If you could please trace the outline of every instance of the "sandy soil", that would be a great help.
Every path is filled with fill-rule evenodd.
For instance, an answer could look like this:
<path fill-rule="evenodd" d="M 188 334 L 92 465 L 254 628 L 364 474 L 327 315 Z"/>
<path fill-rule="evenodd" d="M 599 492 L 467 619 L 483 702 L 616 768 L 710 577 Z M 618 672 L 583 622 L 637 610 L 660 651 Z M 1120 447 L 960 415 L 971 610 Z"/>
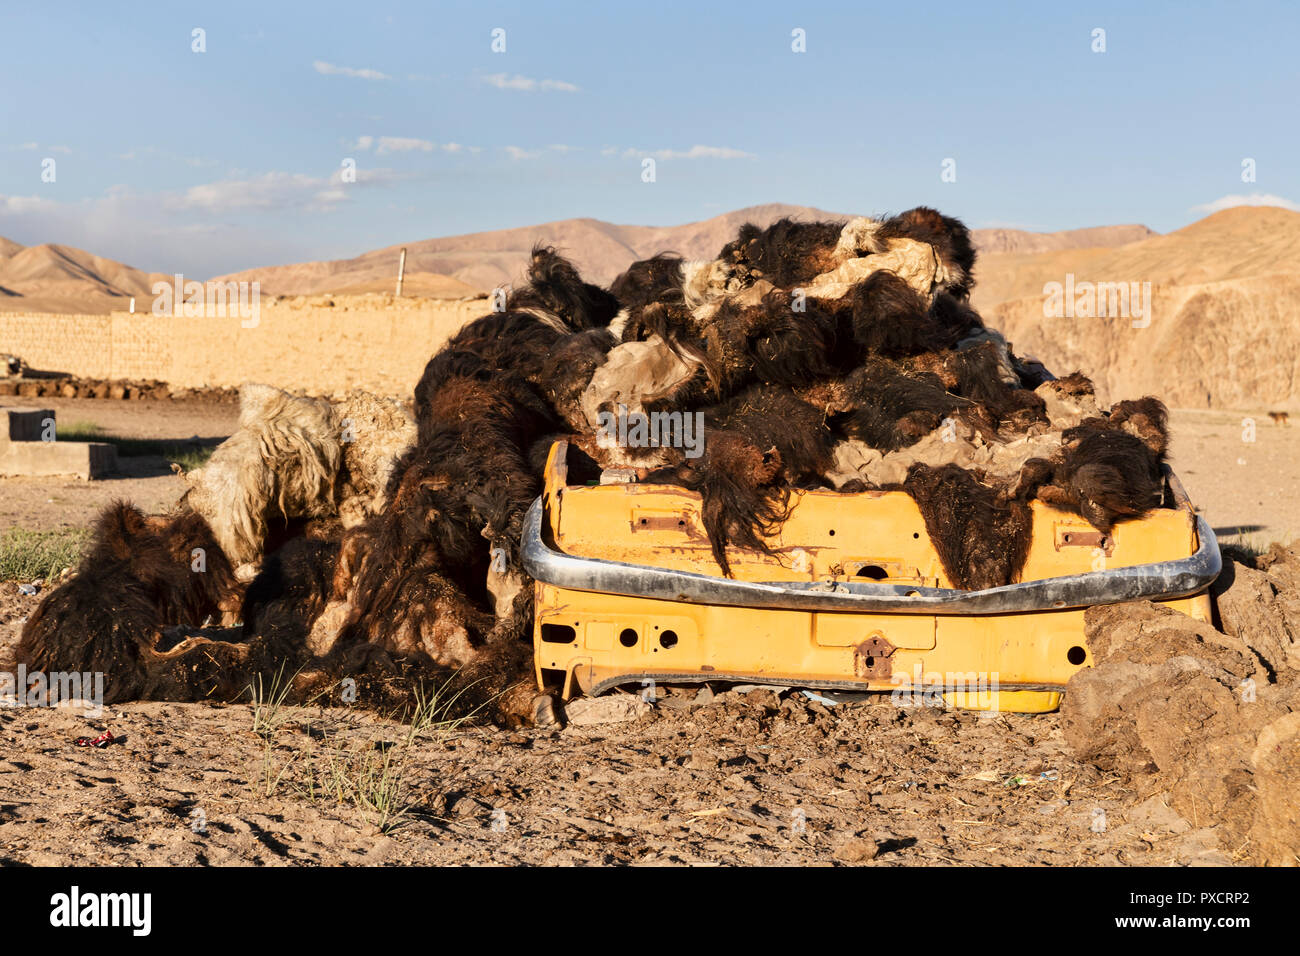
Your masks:
<path fill-rule="evenodd" d="M 1262 549 L 1272 542 L 1288 543 L 1300 536 L 1300 457 L 1300 417 L 1293 425 L 1275 425 L 1265 412 L 1237 412 L 1178 410 L 1171 414 L 1171 464 L 1185 486 L 1192 501 L 1204 513 L 1221 540 L 1244 541 Z M 1254 441 L 1243 440 L 1248 433 L 1246 419 L 1254 423 Z"/>
<path fill-rule="evenodd" d="M 239 405 L 181 401 L 118 401 L 103 399 L 74 399 L 52 398 L 26 399 L 13 396 L 0 396 L 0 407 L 38 407 L 55 409 L 58 426 L 89 422 L 116 436 L 155 439 L 225 438 L 238 426 Z"/>
<path fill-rule="evenodd" d="M 1154 794 L 1139 793 L 1068 757 L 1057 716 L 989 718 L 930 710 L 904 712 L 887 703 L 854 703 L 829 709 L 796 695 L 729 692 L 696 707 L 685 697 L 627 724 L 546 732 L 474 728 L 424 737 L 410 750 L 402 788 L 411 808 L 393 829 L 383 830 L 357 808 L 307 794 L 308 767 L 329 741 L 396 742 L 406 731 L 357 710 L 296 710 L 268 748 L 252 731 L 251 707 L 143 703 L 114 707 L 98 721 L 62 710 L 0 710 L 0 864 L 184 865 L 205 864 L 660 864 L 1097 865 L 1224 864 L 1232 861 L 1209 830 L 1196 830 Z M 125 742 L 101 750 L 74 747 L 73 739 L 108 727 Z"/>

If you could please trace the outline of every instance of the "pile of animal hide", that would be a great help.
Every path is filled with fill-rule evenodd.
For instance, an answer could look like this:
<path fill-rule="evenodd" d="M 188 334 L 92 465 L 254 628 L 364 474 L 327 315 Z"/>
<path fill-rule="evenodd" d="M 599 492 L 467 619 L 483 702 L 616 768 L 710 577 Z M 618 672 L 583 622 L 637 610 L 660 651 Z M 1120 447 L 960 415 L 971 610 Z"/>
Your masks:
<path fill-rule="evenodd" d="M 1027 554 L 1033 498 L 1077 512 L 1102 531 L 1161 504 L 1167 411 L 1152 397 L 1099 408 L 1090 382 L 1078 372 L 1060 380 L 1020 357 L 968 305 L 976 254 L 963 224 L 923 206 L 888 219 L 747 226 L 710 261 L 686 261 L 666 253 L 634 264 L 606 290 L 586 282 L 553 248 L 535 249 L 526 282 L 507 297 L 504 309 L 467 324 L 431 358 L 414 392 L 414 422 L 397 404 L 361 394 L 333 404 L 254 385 L 242 390 L 240 427 L 189 480 L 190 488 L 175 514 L 151 519 L 120 503 L 99 519 L 94 547 L 73 578 L 48 596 L 25 627 L 19 654 L 32 668 L 105 671 L 112 698 L 236 696 L 251 674 L 288 666 L 300 696 L 345 676 L 369 679 L 375 694 L 410 683 L 413 674 L 455 675 L 466 705 L 489 708 L 502 722 L 549 720 L 552 706 L 531 679 L 532 582 L 519 570 L 518 547 L 524 511 L 540 492 L 543 465 L 552 442 L 564 438 L 603 468 L 634 468 L 641 481 L 675 484 L 697 492 L 718 573 L 730 574 L 735 548 L 764 552 L 803 488 L 903 490 L 915 499 L 949 581 L 974 590 L 1016 582 Z M 699 455 L 674 443 L 636 446 L 609 440 L 609 416 L 629 418 L 659 412 L 701 413 L 704 425 Z M 232 628 L 195 630 L 219 617 Z"/>

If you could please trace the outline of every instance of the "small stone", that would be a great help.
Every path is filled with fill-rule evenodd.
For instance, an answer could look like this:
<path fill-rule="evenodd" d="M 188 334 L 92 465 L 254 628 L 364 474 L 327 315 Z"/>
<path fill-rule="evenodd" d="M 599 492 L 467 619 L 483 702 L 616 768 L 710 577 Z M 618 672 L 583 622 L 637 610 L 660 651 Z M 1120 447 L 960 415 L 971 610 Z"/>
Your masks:
<path fill-rule="evenodd" d="M 841 845 L 834 853 L 834 858 L 840 862 L 851 863 L 863 862 L 874 859 L 878 856 L 879 848 L 875 840 L 871 839 L 855 838 Z"/>
<path fill-rule="evenodd" d="M 712 770 L 717 768 L 719 763 L 718 759 L 702 752 L 697 750 L 690 755 L 685 764 L 688 769 L 701 770 Z"/>
<path fill-rule="evenodd" d="M 638 696 L 626 694 L 618 694 L 612 696 L 593 698 L 579 698 L 568 703 L 565 708 L 565 718 L 570 725 L 587 726 L 625 722 L 636 719 L 650 712 L 651 705 Z"/>
<path fill-rule="evenodd" d="M 533 700 L 532 704 L 533 718 L 533 726 L 540 728 L 549 728 L 559 726 L 561 722 L 555 698 L 548 694 L 538 694 Z"/>

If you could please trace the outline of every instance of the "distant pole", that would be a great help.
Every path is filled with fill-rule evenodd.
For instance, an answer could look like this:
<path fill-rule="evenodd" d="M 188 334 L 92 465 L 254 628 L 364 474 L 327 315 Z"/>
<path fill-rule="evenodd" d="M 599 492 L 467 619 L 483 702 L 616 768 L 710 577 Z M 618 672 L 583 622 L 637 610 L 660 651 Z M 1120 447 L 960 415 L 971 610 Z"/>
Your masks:
<path fill-rule="evenodd" d="M 396 289 L 396 296 L 400 297 L 402 293 L 405 266 L 406 262 L 407 250 L 403 247 L 400 254 L 399 268 Z"/>
<path fill-rule="evenodd" d="M 130 314 L 135 314 L 135 297 L 130 297 L 130 303 L 129 308 Z"/>

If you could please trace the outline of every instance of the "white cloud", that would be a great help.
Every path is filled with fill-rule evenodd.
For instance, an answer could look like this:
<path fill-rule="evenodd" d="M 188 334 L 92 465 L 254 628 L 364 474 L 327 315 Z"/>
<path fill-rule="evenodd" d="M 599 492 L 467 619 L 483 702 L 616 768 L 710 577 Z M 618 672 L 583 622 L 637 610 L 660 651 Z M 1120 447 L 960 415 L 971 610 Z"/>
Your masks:
<path fill-rule="evenodd" d="M 66 202 L 35 196 L 0 195 L 0 216 L 4 216 L 4 234 L 28 246 L 49 242 L 65 244 L 149 271 L 169 273 L 179 271 L 198 279 L 271 261 L 298 261 L 319 256 L 311 241 L 271 236 L 263 223 L 237 223 L 218 215 L 205 215 L 198 212 L 177 215 L 177 205 L 183 198 L 177 193 L 138 193 L 118 185 L 97 197 Z"/>
<path fill-rule="evenodd" d="M 30 141 L 18 145 L 4 148 L 9 150 L 34 151 L 40 149 L 40 144 L 34 141 Z M 59 145 L 48 145 L 43 149 L 47 153 L 71 154 L 73 150 L 67 146 Z"/>
<path fill-rule="evenodd" d="M 1300 203 L 1273 194 L 1253 193 L 1248 195 L 1236 194 L 1226 195 L 1211 202 L 1191 207 L 1191 211 L 1198 212 L 1212 213 L 1239 206 L 1275 206 L 1294 211 L 1300 212 Z"/>
<path fill-rule="evenodd" d="M 55 210 L 59 204 L 52 200 L 37 196 L 15 196 L 0 194 L 0 210 L 6 214 L 16 216 Z"/>
<path fill-rule="evenodd" d="M 510 145 L 503 148 L 513 160 L 536 159 L 548 152 L 558 153 L 564 155 L 572 152 L 581 151 L 581 147 L 562 144 L 551 144 L 543 148 L 526 149 L 518 146 Z"/>
<path fill-rule="evenodd" d="M 688 151 L 659 150 L 652 154 L 659 159 L 697 159 L 701 158 L 722 159 L 743 159 L 754 158 L 754 154 L 732 148 L 698 145 L 694 145 Z"/>
<path fill-rule="evenodd" d="M 436 144 L 430 141 L 414 138 L 382 136 L 379 140 L 379 144 L 376 153 L 381 154 L 389 152 L 401 152 L 412 151 L 431 152 L 436 148 Z"/>
<path fill-rule="evenodd" d="M 164 195 L 162 201 L 166 208 L 219 213 L 242 210 L 267 211 L 293 209 L 321 212 L 328 212 L 350 198 L 349 190 L 358 187 L 385 186 L 414 178 L 417 174 L 385 168 L 359 168 L 355 170 L 355 182 L 344 183 L 342 168 L 334 170 L 328 178 L 275 171 L 243 179 L 231 179 L 194 186 L 179 195 L 173 194 Z"/>
<path fill-rule="evenodd" d="M 755 154 L 732 148 L 700 145 L 694 145 L 688 150 L 663 149 L 651 151 L 632 148 L 625 149 L 622 154 L 624 158 L 629 158 L 649 156 L 662 160 L 687 159 L 749 159 L 756 158 Z M 602 151 L 602 155 L 612 155 L 616 148 L 608 147 Z"/>
<path fill-rule="evenodd" d="M 389 80 L 390 76 L 379 71 L 367 68 L 360 69 L 340 66 L 316 59 L 313 63 L 314 70 L 323 75 L 338 75 L 369 80 Z"/>
<path fill-rule="evenodd" d="M 418 174 L 407 172 L 399 172 L 390 168 L 357 168 L 354 172 L 356 178 L 354 184 L 363 186 L 372 185 L 376 186 L 389 185 L 399 182 L 416 178 Z M 343 176 L 342 168 L 334 171 L 329 178 L 330 186 L 351 185 L 344 183 Z"/>
<path fill-rule="evenodd" d="M 270 172 L 248 179 L 219 181 L 191 187 L 180 196 L 169 200 L 175 208 L 205 210 L 215 212 L 244 209 L 268 210 L 304 205 L 326 184 L 325 180 L 299 173 Z"/>
<path fill-rule="evenodd" d="M 417 138 L 405 137 L 363 135 L 358 137 L 352 147 L 359 151 L 366 151 L 374 147 L 376 155 L 404 152 L 427 152 L 440 151 L 448 153 L 458 153 L 467 148 L 459 143 L 441 143 Z"/>
<path fill-rule="evenodd" d="M 152 271 L 172 271 L 176 266 L 197 277 L 245 268 L 262 260 L 292 259 L 298 249 L 306 259 L 315 255 L 311 240 L 274 238 L 266 228 L 267 217 L 335 213 L 358 197 L 357 190 L 380 189 L 422 176 L 417 172 L 359 168 L 354 183 L 343 183 L 341 168 L 321 176 L 275 171 L 255 175 L 235 172 L 230 178 L 178 190 L 139 192 L 123 184 L 110 187 L 98 196 L 76 200 L 56 200 L 37 193 L 26 195 L 0 194 L 0 221 L 4 221 L 4 234 L 29 246 L 49 241 L 66 244 Z"/>
<path fill-rule="evenodd" d="M 505 73 L 488 74 L 483 78 L 484 82 L 498 89 L 531 92 L 539 91 L 546 92 L 579 92 L 579 87 L 575 84 L 564 81 L 550 79 L 536 79 L 516 74 L 512 76 Z"/>

